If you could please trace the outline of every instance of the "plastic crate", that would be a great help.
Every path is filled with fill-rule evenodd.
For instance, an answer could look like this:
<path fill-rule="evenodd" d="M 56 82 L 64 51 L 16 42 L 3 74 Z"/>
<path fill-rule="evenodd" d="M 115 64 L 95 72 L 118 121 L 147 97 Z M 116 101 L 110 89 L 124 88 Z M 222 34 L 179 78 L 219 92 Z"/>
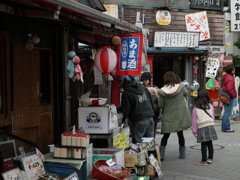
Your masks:
<path fill-rule="evenodd" d="M 44 166 L 46 173 L 51 173 L 56 174 L 60 176 L 64 176 L 64 177 L 68 176 L 74 172 L 76 172 L 79 178 L 79 180 L 85 180 L 87 179 L 86 170 L 86 160 L 82 165 L 80 169 L 81 170 L 79 170 L 72 166 L 67 164 L 59 163 L 48 162 L 44 162 Z"/>

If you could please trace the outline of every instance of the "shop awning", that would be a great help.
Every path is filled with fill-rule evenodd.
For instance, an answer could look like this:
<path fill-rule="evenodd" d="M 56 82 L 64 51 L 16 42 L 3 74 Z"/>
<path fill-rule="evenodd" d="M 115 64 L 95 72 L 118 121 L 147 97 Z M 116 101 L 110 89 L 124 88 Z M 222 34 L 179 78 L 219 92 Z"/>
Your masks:
<path fill-rule="evenodd" d="M 72 0 L 41 0 L 43 2 L 47 2 L 56 5 L 56 7 L 59 6 L 57 7 L 61 6 L 63 9 L 72 11 L 76 13 L 82 15 L 95 22 L 97 22 L 105 26 L 111 27 L 117 29 L 124 31 L 133 32 L 142 32 L 142 29 L 136 26 L 125 21 L 121 20 L 109 15 L 96 10 L 80 3 L 76 2 Z"/>
<path fill-rule="evenodd" d="M 148 55 L 166 55 L 171 56 L 171 55 L 175 56 L 179 54 L 184 55 L 203 55 L 208 52 L 206 49 L 200 48 L 163 48 L 149 47 L 147 51 Z"/>

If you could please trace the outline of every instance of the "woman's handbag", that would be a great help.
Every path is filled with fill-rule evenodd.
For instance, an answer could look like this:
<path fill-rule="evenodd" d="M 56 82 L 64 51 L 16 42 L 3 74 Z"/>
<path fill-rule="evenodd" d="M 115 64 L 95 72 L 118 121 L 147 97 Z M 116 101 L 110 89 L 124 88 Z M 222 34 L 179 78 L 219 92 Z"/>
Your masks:
<path fill-rule="evenodd" d="M 218 97 L 218 100 L 224 103 L 229 104 L 230 104 L 230 97 L 228 93 L 224 91 L 220 90 Z"/>

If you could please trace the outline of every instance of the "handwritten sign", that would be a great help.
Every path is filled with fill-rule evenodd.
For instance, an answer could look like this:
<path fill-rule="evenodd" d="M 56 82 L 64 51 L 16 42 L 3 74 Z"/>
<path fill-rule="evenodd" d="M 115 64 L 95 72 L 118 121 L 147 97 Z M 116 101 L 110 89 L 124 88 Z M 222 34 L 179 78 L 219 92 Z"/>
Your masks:
<path fill-rule="evenodd" d="M 201 12 L 186 14 L 185 17 L 186 27 L 188 32 L 200 32 L 200 41 L 201 41 L 205 40 L 210 39 L 210 33 L 209 28 L 207 15 L 206 11 L 201 11 Z"/>
<path fill-rule="evenodd" d="M 154 47 L 180 47 L 195 48 L 199 46 L 199 33 L 178 32 L 155 32 L 154 41 Z"/>
<path fill-rule="evenodd" d="M 208 58 L 208 62 L 206 63 L 207 65 L 206 73 L 206 77 L 211 78 L 215 78 L 217 74 L 217 71 L 219 67 L 219 60 L 216 58 Z"/>
<path fill-rule="evenodd" d="M 2 173 L 2 175 L 4 179 L 5 180 L 23 180 L 23 178 L 19 168 L 16 168 L 12 169 L 6 172 Z"/>
<path fill-rule="evenodd" d="M 24 158 L 22 158 L 22 162 L 27 176 L 28 180 L 34 180 L 36 179 L 41 175 L 45 173 L 45 170 L 41 159 L 38 155 L 34 154 L 35 155 L 28 156 Z"/>

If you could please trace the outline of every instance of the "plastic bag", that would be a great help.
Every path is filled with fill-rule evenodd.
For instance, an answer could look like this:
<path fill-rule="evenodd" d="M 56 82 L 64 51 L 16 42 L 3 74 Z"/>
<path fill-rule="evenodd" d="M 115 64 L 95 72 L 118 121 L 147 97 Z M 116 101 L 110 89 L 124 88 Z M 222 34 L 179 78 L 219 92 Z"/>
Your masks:
<path fill-rule="evenodd" d="M 90 100 L 89 97 L 91 92 L 90 91 L 86 93 L 81 96 L 80 100 L 81 106 L 87 106 L 90 104 Z"/>

